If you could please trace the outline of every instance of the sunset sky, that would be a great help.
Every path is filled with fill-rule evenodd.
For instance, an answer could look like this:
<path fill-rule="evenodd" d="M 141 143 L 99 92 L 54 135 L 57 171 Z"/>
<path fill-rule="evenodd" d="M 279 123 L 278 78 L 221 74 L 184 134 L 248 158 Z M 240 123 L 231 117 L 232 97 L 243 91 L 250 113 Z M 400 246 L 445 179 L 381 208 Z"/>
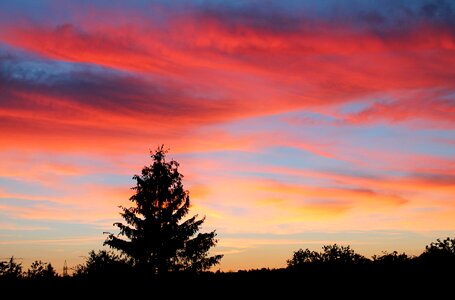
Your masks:
<path fill-rule="evenodd" d="M 226 254 L 216 269 L 231 270 L 267 267 L 284 267 L 294 251 L 302 247 L 320 251 L 322 244 L 348 244 L 365 256 L 396 250 L 412 254 L 421 253 L 427 244 L 437 239 L 455 235 L 455 2 L 447 1 L 154 1 L 0 1 L 0 259 L 18 256 L 26 269 L 35 258 L 51 262 L 60 273 L 65 259 L 71 268 L 82 261 L 90 249 L 103 249 L 104 231 L 117 232 L 111 224 L 121 220 L 118 205 L 130 205 L 132 177 L 151 161 L 149 151 L 164 143 L 170 150 L 168 158 L 177 160 L 192 201 L 191 215 L 207 216 L 203 231 L 217 230 L 219 242 L 213 252 Z"/>

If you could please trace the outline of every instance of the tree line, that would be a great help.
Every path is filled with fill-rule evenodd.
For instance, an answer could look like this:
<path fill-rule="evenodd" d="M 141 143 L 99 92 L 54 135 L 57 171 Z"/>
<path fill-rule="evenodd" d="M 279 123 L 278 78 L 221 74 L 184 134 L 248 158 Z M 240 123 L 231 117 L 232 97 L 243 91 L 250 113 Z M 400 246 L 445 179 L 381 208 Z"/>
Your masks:
<path fill-rule="evenodd" d="M 124 223 L 118 222 L 113 225 L 120 230 L 117 234 L 108 232 L 104 245 L 110 246 L 111 250 L 90 251 L 84 262 L 72 268 L 71 278 L 162 278 L 171 274 L 212 274 L 209 276 L 224 276 L 222 271 L 214 273 L 209 271 L 222 260 L 223 254 L 210 255 L 209 250 L 217 244 L 215 230 L 207 233 L 199 233 L 205 218 L 200 218 L 196 215 L 184 220 L 189 211 L 190 203 L 189 192 L 183 188 L 182 180 L 183 176 L 178 170 L 179 165 L 175 160 L 166 161 L 167 150 L 162 146 L 151 152 L 152 164 L 143 167 L 141 174 L 132 176 L 136 183 L 133 189 L 134 193 L 129 200 L 134 204 L 130 207 L 119 206 Z M 236 272 L 240 277 L 242 273 L 286 272 L 290 274 L 310 272 L 321 270 L 363 270 L 367 269 L 382 270 L 395 270 L 399 269 L 426 270 L 434 266 L 438 267 L 455 266 L 455 239 L 448 237 L 444 239 L 438 239 L 426 246 L 424 252 L 417 256 L 412 256 L 395 251 L 368 258 L 356 252 L 350 247 L 336 244 L 323 246 L 320 252 L 308 249 L 298 249 L 286 262 L 288 267 L 281 269 L 260 269 Z M 38 280 L 57 278 L 61 277 L 50 263 L 37 260 L 25 271 L 16 258 L 12 257 L 0 263 L 0 280 L 23 279 Z"/>
<path fill-rule="evenodd" d="M 336 244 L 322 246 L 322 252 L 314 251 L 307 249 L 300 249 L 294 252 L 291 258 L 286 261 L 287 265 L 286 269 L 290 271 L 309 271 L 319 268 L 323 269 L 329 267 L 386 267 L 395 268 L 420 267 L 425 268 L 432 267 L 444 267 L 455 266 L 455 239 L 448 237 L 444 239 L 438 239 L 426 246 L 424 251 L 420 255 L 410 256 L 403 252 L 385 252 L 380 255 L 374 255 L 368 258 L 354 251 L 349 245 L 345 246 Z M 107 250 L 101 250 L 97 252 L 91 250 L 83 263 L 74 267 L 71 277 L 110 277 L 122 275 L 126 276 L 136 274 L 142 270 L 134 261 L 126 256 Z M 47 279 L 60 276 L 50 263 L 39 260 L 34 261 L 28 269 L 24 272 L 22 264 L 12 256 L 9 260 L 0 261 L 0 279 Z M 272 271 L 269 269 L 263 268 L 249 271 Z M 186 270 L 188 274 L 197 270 Z M 245 269 L 238 272 L 246 272 Z"/>
<path fill-rule="evenodd" d="M 413 265 L 427 267 L 430 265 L 451 265 L 455 264 L 455 240 L 448 237 L 445 239 L 438 239 L 426 246 L 424 252 L 417 256 L 410 256 L 403 252 L 401 253 L 397 251 L 389 252 L 384 252 L 380 255 L 373 255 L 371 259 L 355 252 L 350 246 L 336 245 L 338 244 L 328 245 L 324 245 L 321 252 L 301 249 L 294 252 L 292 257 L 287 262 L 287 268 L 293 270 L 301 270 L 307 268 L 330 266 L 379 266 L 402 267 Z"/>

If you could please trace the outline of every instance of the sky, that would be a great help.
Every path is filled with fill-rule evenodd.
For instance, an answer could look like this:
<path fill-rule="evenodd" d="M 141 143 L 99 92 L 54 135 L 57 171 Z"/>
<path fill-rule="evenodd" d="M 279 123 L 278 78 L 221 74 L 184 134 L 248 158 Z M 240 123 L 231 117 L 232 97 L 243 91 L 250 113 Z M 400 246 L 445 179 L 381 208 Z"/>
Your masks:
<path fill-rule="evenodd" d="M 151 163 L 149 152 L 164 144 L 170 151 L 167 158 L 179 161 L 185 189 L 189 190 L 191 203 L 190 215 L 207 216 L 202 231 L 216 230 L 219 242 L 212 252 L 225 254 L 220 264 L 214 268 L 226 271 L 267 267 L 284 267 L 294 251 L 303 248 L 318 250 L 325 244 L 351 245 L 354 250 L 366 256 L 395 250 L 417 255 L 431 242 L 455 234 L 455 3 L 451 1 L 128 1 L 0 1 L 0 259 L 16 256 L 26 269 L 35 258 L 51 262 L 60 273 L 65 259 L 70 268 L 83 261 L 91 249 L 103 249 L 104 231 L 117 232 L 112 223 L 121 221 L 119 205 L 130 206 L 132 176 Z"/>

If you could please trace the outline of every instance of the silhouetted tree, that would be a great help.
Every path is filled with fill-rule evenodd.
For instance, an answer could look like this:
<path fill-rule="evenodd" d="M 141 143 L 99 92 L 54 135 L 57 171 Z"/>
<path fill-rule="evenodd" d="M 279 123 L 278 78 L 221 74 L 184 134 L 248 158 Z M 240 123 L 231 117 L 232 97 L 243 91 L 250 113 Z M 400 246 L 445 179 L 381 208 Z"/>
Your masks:
<path fill-rule="evenodd" d="M 294 252 L 293 256 L 291 259 L 287 260 L 287 264 L 288 268 L 297 268 L 302 266 L 306 264 L 312 264 L 317 263 L 322 261 L 322 259 L 321 254 L 315 251 L 312 251 L 307 248 L 308 249 L 302 250 L 304 249 L 298 249 L 300 250 Z"/>
<path fill-rule="evenodd" d="M 412 257 L 410 257 L 405 253 L 400 253 L 396 251 L 394 251 L 390 253 L 386 252 L 382 252 L 384 254 L 379 256 L 375 255 L 372 257 L 374 263 L 377 263 L 385 265 L 400 265 L 411 262 Z"/>
<path fill-rule="evenodd" d="M 340 246 L 336 244 L 331 245 L 327 245 L 323 246 L 323 251 L 321 254 L 322 261 L 325 263 L 346 264 L 356 264 L 365 263 L 369 260 L 363 256 L 359 254 L 355 253 L 355 251 L 348 246 Z"/>
<path fill-rule="evenodd" d="M 37 278 L 51 278 L 57 275 L 54 269 L 50 263 L 43 262 L 40 260 L 35 260 L 31 265 L 27 272 L 27 277 L 30 278 L 36 279 Z"/>
<path fill-rule="evenodd" d="M 324 251 L 320 252 L 312 251 L 308 249 L 300 249 L 294 252 L 293 257 L 287 261 L 288 268 L 299 268 L 307 265 L 319 263 L 325 265 L 358 264 L 366 263 L 370 260 L 359 254 L 355 253 L 355 251 L 348 246 L 340 246 L 336 244 L 331 245 L 325 245 L 322 247 Z"/>
<path fill-rule="evenodd" d="M 77 265 L 74 269 L 74 276 L 94 276 L 98 277 L 103 276 L 107 277 L 114 276 L 121 274 L 125 275 L 130 269 L 132 265 L 130 261 L 127 259 L 118 255 L 111 251 L 101 250 L 96 253 L 94 250 L 89 252 L 89 255 L 86 259 L 85 263 Z"/>
<path fill-rule="evenodd" d="M 1 261 L 0 264 L 0 277 L 11 279 L 17 279 L 22 277 L 22 264 L 15 261 L 17 260 L 15 259 L 13 255 L 8 261 Z"/>
<path fill-rule="evenodd" d="M 197 215 L 182 222 L 182 218 L 188 213 L 190 203 L 189 192 L 184 189 L 182 183 L 183 176 L 178 171 L 179 164 L 173 160 L 167 162 L 165 158 L 167 152 L 162 145 L 155 152 L 151 152 L 152 164 L 143 168 L 141 175 L 136 175 L 132 178 L 136 181 L 135 194 L 129 199 L 136 205 L 128 208 L 122 207 L 122 216 L 128 224 L 114 223 L 120 230 L 120 235 L 126 236 L 126 240 L 110 234 L 104 243 L 118 250 L 132 258 L 135 264 L 156 274 L 161 274 L 172 271 L 186 270 L 191 271 L 199 271 L 206 270 L 220 261 L 223 255 L 208 256 L 209 249 L 217 244 L 215 231 L 207 233 L 197 233 L 206 218 L 196 219 Z"/>
<path fill-rule="evenodd" d="M 452 239 L 448 237 L 443 240 L 439 239 L 435 242 L 433 242 L 426 246 L 425 251 L 418 258 L 426 262 L 447 264 L 448 263 L 455 264 L 455 239 Z"/>

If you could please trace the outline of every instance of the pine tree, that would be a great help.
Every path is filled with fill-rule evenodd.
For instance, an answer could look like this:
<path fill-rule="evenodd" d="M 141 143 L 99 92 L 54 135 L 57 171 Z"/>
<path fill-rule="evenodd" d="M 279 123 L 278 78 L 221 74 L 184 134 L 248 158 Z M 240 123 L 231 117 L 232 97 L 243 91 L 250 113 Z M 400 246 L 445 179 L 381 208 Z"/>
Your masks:
<path fill-rule="evenodd" d="M 136 205 L 128 208 L 120 206 L 122 210 L 121 215 L 128 224 L 114 223 L 120 230 L 119 236 L 110 233 L 104 244 L 120 251 L 133 259 L 136 266 L 150 271 L 154 274 L 161 274 L 174 271 L 204 271 L 221 261 L 222 255 L 209 256 L 208 251 L 217 243 L 215 231 L 207 233 L 197 233 L 206 218 L 198 219 L 196 215 L 184 221 L 181 220 L 188 213 L 190 205 L 189 191 L 184 190 L 182 183 L 183 176 L 178 171 L 179 163 L 173 160 L 167 162 L 165 158 L 167 152 L 162 145 L 150 154 L 153 160 L 152 165 L 143 167 L 141 175 L 136 175 L 132 178 L 136 180 L 135 194 L 129 199 Z M 120 239 L 120 235 L 124 236 L 128 239 Z"/>

